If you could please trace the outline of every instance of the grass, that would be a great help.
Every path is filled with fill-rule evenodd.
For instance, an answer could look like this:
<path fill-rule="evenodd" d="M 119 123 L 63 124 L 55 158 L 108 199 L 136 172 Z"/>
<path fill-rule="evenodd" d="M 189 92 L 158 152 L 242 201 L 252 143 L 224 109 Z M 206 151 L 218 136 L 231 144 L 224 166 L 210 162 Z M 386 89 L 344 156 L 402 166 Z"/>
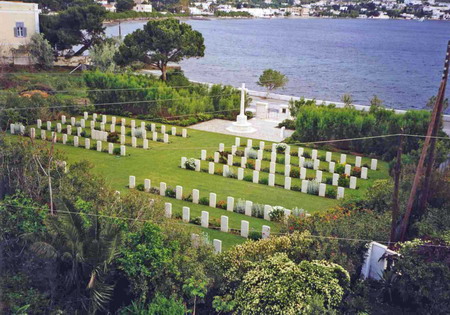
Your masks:
<path fill-rule="evenodd" d="M 105 177 L 111 188 L 126 194 L 129 175 L 136 175 L 136 184 L 143 184 L 145 179 L 150 179 L 153 186 L 159 187 L 159 182 L 165 182 L 174 189 L 177 184 L 183 186 L 184 195 L 188 195 L 194 189 L 198 189 L 201 197 L 209 196 L 210 191 L 217 194 L 217 201 L 226 200 L 227 196 L 249 200 L 257 203 L 282 206 L 288 208 L 302 208 L 312 213 L 326 210 L 338 204 L 338 200 L 304 194 L 297 191 L 290 191 L 277 187 L 251 183 L 221 176 L 214 176 L 204 172 L 198 172 L 188 171 L 180 167 L 181 157 L 194 157 L 198 158 L 202 149 L 207 149 L 211 153 L 218 149 L 219 143 L 224 143 L 227 150 L 236 142 L 233 136 L 188 129 L 188 138 L 170 136 L 170 144 L 149 141 L 149 150 L 127 146 L 127 156 L 123 157 L 111 155 L 106 153 L 83 149 L 84 141 L 80 139 L 80 147 L 76 148 L 71 145 L 56 144 L 56 148 L 66 153 L 68 164 L 83 160 L 89 160 L 94 166 L 94 172 Z M 246 220 L 250 222 L 250 228 L 260 232 L 262 225 L 270 225 L 273 232 L 279 231 L 279 224 L 223 210 L 195 204 L 170 198 L 163 198 L 173 204 L 173 214 L 181 213 L 182 206 L 188 206 L 191 210 L 191 218 L 199 216 L 202 210 L 210 211 L 210 219 L 220 219 L 220 215 L 228 215 L 230 228 L 240 229 L 240 220 Z M 388 164 L 379 160 L 378 171 L 369 171 L 369 180 L 358 179 L 359 189 L 354 190 L 346 189 L 346 197 L 359 196 L 366 192 L 376 178 L 388 178 Z M 216 238 L 223 240 L 223 247 L 227 248 L 244 240 L 239 236 L 208 229 L 209 239 Z M 347 155 L 347 162 L 354 164 L 354 156 Z M 291 164 L 298 163 L 298 158 L 292 156 Z M 281 175 L 277 175 L 277 183 L 282 183 Z M 325 155 L 325 151 L 319 150 L 319 157 Z M 207 167 L 207 162 L 202 160 L 202 168 Z M 261 173 L 260 178 L 268 177 L 267 173 Z M 270 152 L 264 152 L 264 156 L 270 158 Z M 338 153 L 333 153 L 333 159 L 338 159 Z M 363 163 L 370 163 L 370 159 L 364 158 Z M 131 144 L 131 137 L 127 137 L 127 144 Z M 291 185 L 299 185 L 296 178 Z M 271 142 L 266 142 L 266 149 L 271 146 Z M 282 165 L 277 165 L 277 170 L 282 171 Z M 136 126 L 139 127 L 141 120 L 136 120 Z M 37 129 L 36 138 L 40 138 L 40 133 Z M 264 167 L 268 166 L 268 161 L 263 161 Z M 321 161 L 321 168 L 328 167 Z M 181 127 L 177 127 L 177 133 L 181 133 Z M 138 145 L 142 145 L 142 139 L 138 139 Z M 241 143 L 245 143 L 246 138 L 241 138 Z M 151 139 L 151 133 L 147 132 L 147 137 Z M 120 126 L 116 126 L 116 130 L 120 131 Z M 298 149 L 292 146 L 292 152 Z M 193 226 L 198 229 L 205 230 L 197 226 Z M 170 127 L 165 129 L 170 133 Z M 76 127 L 71 133 L 76 133 Z M 106 142 L 102 148 L 107 148 Z M 305 152 L 312 151 L 306 148 Z M 91 141 L 92 146 L 96 141 Z M 114 145 L 119 148 L 119 143 Z M 70 122 L 70 116 L 66 119 Z M 47 126 L 43 121 L 43 127 Z M 57 122 L 53 122 L 54 128 Z M 89 128 L 89 122 L 85 125 Z M 109 130 L 108 124 L 105 130 Z M 328 175 L 324 173 L 324 178 Z"/>

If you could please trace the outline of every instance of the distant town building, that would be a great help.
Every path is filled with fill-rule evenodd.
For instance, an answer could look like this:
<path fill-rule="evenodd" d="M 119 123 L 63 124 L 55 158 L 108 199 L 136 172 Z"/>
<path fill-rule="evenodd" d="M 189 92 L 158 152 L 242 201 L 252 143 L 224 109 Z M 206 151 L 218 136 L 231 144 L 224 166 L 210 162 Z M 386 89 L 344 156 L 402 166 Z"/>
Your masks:
<path fill-rule="evenodd" d="M 152 6 L 149 2 L 140 0 L 135 0 L 135 5 L 133 8 L 134 11 L 139 12 L 152 12 Z"/>
<path fill-rule="evenodd" d="M 36 3 L 13 2 L 7 1 L 0 1 L 0 55 L 2 63 L 15 64 L 30 64 L 30 59 L 24 47 L 28 44 L 32 35 L 39 32 L 39 15 L 40 11 Z"/>

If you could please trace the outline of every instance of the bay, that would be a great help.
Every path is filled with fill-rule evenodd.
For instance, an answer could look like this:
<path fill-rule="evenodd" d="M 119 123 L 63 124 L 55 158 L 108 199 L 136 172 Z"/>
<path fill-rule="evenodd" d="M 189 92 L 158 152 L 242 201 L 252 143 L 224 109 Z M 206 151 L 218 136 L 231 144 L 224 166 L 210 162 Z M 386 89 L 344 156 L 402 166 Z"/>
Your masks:
<path fill-rule="evenodd" d="M 226 84 L 238 86 L 244 81 L 249 89 L 264 90 L 255 84 L 264 69 L 271 68 L 278 70 L 287 75 L 289 82 L 284 89 L 276 91 L 277 93 L 338 102 L 343 94 L 350 93 L 357 104 L 368 104 L 374 94 L 384 101 L 386 106 L 401 109 L 422 109 L 429 98 L 437 93 L 442 72 L 447 42 L 450 38 L 450 23 L 443 21 L 426 21 L 347 19 L 213 19 L 211 20 L 185 20 L 195 29 L 201 32 L 205 39 L 206 50 L 204 58 L 184 60 L 181 65 L 187 77 L 196 81 Z M 144 25 L 143 21 L 121 22 L 122 35 L 125 35 Z M 107 35 L 118 35 L 118 25 L 112 25 L 107 28 Z"/>

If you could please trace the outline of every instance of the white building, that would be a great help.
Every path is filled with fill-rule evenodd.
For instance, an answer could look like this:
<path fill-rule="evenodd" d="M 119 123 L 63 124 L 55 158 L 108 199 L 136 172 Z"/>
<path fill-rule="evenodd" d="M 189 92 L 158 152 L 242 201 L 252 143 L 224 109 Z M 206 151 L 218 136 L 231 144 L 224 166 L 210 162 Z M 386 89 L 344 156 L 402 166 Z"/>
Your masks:
<path fill-rule="evenodd" d="M 31 62 L 27 52 L 23 47 L 29 43 L 32 35 L 39 32 L 39 15 L 40 11 L 36 3 L 13 2 L 7 1 L 0 1 L 0 53 L 1 61 L 5 63 L 18 64 L 30 64 Z"/>

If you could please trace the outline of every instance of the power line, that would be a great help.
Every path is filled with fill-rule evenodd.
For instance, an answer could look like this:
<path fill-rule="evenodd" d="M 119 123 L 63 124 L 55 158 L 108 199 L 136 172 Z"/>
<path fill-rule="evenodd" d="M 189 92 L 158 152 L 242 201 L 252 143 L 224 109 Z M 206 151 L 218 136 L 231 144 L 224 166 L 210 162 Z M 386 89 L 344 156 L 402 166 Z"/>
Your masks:
<path fill-rule="evenodd" d="M 135 218 L 116 216 L 107 215 L 101 214 L 87 213 L 71 211 L 61 210 L 57 210 L 56 213 L 67 214 L 85 215 L 89 216 L 98 217 L 128 221 L 134 221 L 154 223 L 154 221 L 147 219 Z M 388 245 L 389 241 L 384 241 L 365 239 L 330 236 L 316 235 L 311 234 L 309 235 L 304 235 L 305 238 L 313 238 L 331 240 L 345 241 L 356 242 L 362 242 L 366 243 L 371 242 L 376 242 Z M 33 207 L 27 206 L 29 207 L 14 205 L 7 205 L 3 204 L 3 206 L 16 208 L 27 209 L 42 210 L 42 208 Z M 419 245 L 420 246 L 427 247 L 450 248 L 450 245 L 423 244 Z M 282 236 L 287 235 L 291 235 L 291 233 L 270 233 L 273 235 L 277 235 Z M 187 226 L 191 226 L 191 224 L 176 222 L 171 223 Z M 239 229 L 233 229 L 239 231 Z M 394 242 L 397 243 L 402 243 L 400 242 Z M 0 206 L 2 206 L 1 202 Z"/>
<path fill-rule="evenodd" d="M 120 102 L 104 103 L 84 104 L 70 105 L 60 106 L 38 107 L 23 107 L 19 108 L 17 107 L 5 108 L 1 108 L 0 111 L 17 110 L 40 109 L 47 109 L 68 108 L 80 107 L 81 108 L 91 106 L 112 106 L 117 105 L 136 104 L 151 103 L 158 102 L 171 101 L 182 100 L 186 101 L 187 100 L 207 98 L 214 98 L 220 96 L 226 96 L 237 95 L 234 93 L 230 93 L 228 94 L 218 94 L 213 96 L 207 95 L 203 96 L 193 97 L 177 98 L 165 99 L 145 100 Z"/>

